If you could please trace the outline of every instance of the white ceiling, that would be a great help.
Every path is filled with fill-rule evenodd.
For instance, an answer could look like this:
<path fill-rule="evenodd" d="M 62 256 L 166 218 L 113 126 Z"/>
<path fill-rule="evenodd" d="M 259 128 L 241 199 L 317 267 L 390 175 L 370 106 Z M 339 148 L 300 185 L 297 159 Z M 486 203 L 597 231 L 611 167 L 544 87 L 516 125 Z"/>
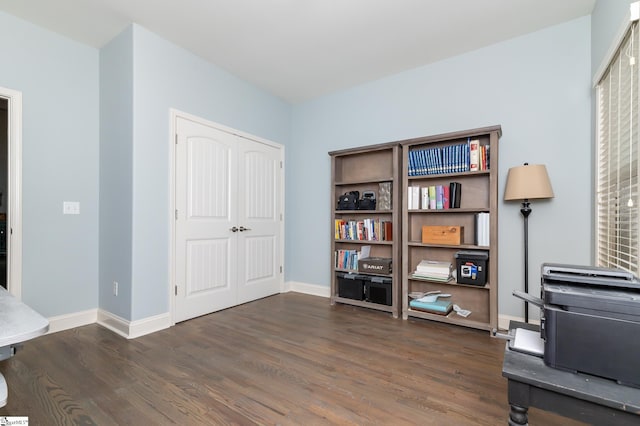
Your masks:
<path fill-rule="evenodd" d="M 592 13 L 595 0 L 0 0 L 0 10 L 99 49 L 130 24 L 134 22 L 269 92 L 293 103 L 298 102 L 440 60 Z"/>

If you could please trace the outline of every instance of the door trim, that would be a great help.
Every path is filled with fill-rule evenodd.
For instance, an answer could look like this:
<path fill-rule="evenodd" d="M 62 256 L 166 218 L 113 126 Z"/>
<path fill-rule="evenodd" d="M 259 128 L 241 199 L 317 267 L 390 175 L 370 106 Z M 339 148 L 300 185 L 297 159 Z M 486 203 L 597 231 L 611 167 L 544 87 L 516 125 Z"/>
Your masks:
<path fill-rule="evenodd" d="M 10 293 L 20 300 L 22 293 L 22 92 L 0 87 L 0 97 L 7 99 L 8 103 L 8 183 L 9 196 L 7 197 L 9 218 L 6 229 L 7 235 L 7 286 Z"/>
<path fill-rule="evenodd" d="M 175 326 L 175 313 L 176 257 L 175 248 L 176 238 L 175 234 L 176 230 L 175 222 L 176 202 L 175 198 L 176 168 L 175 164 L 176 158 L 177 122 L 179 118 L 188 120 L 238 136 L 277 148 L 280 153 L 281 175 L 279 191 L 280 191 L 280 202 L 279 209 L 281 216 L 280 237 L 280 245 L 279 249 L 281 262 L 280 281 L 280 293 L 285 292 L 284 278 L 285 250 L 284 246 L 285 236 L 285 218 L 284 214 L 285 200 L 285 147 L 282 145 L 205 119 L 170 107 L 169 146 L 169 227 L 169 276 L 168 295 L 170 303 L 170 324 Z"/>

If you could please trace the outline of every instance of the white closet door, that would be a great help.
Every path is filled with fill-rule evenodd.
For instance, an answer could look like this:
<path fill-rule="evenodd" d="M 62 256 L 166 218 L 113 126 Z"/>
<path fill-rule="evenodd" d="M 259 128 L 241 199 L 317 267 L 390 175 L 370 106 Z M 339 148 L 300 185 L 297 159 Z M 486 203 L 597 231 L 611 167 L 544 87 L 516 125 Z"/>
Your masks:
<path fill-rule="evenodd" d="M 282 276 L 281 269 L 281 191 L 282 185 L 281 150 L 274 146 L 235 135 L 198 122 L 179 117 L 176 124 L 177 140 L 175 157 L 176 189 L 175 198 L 177 213 L 175 228 L 175 267 L 177 291 L 175 301 L 175 321 L 178 322 L 274 294 L 280 291 Z"/>
<path fill-rule="evenodd" d="M 177 322 L 226 308 L 235 305 L 237 300 L 237 276 L 236 257 L 238 237 L 231 229 L 236 225 L 237 207 L 235 200 L 237 181 L 237 136 L 185 119 L 179 118 L 177 123 L 176 170 L 176 206 L 177 210 L 176 231 L 176 279 L 177 291 L 175 303 L 175 318 Z"/>
<path fill-rule="evenodd" d="M 281 222 L 279 208 L 280 203 L 279 192 L 281 175 L 280 160 L 280 150 L 272 146 L 241 138 L 240 150 L 238 156 L 238 181 L 239 185 L 238 200 L 238 222 L 240 227 L 238 246 L 238 302 L 243 303 L 280 292 L 280 230 Z"/>

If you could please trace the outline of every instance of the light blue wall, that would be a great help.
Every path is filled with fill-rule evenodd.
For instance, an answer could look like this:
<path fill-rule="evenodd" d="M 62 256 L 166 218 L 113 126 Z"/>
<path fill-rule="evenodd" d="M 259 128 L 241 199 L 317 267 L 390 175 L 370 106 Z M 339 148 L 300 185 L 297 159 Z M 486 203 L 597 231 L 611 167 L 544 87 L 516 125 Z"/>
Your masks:
<path fill-rule="evenodd" d="M 286 184 L 286 280 L 329 286 L 329 159 L 327 152 L 331 150 L 501 123 L 504 131 L 500 155 L 500 192 L 509 167 L 527 161 L 547 164 L 557 198 L 534 204 L 530 224 L 530 254 L 532 293 L 537 293 L 538 265 L 544 261 L 589 263 L 591 240 L 591 164 L 590 133 L 591 69 L 598 66 L 627 9 L 628 0 L 598 1 L 593 17 L 593 33 L 590 16 L 470 53 L 291 107 L 287 104 L 134 24 L 101 52 L 88 48 L 0 12 L 0 36 L 13 42 L 0 44 L 0 53 L 8 65 L 0 69 L 0 86 L 22 91 L 24 98 L 24 300 L 48 317 L 97 307 L 100 288 L 100 306 L 132 321 L 168 312 L 169 156 L 169 107 L 181 110 L 287 145 Z M 500 203 L 500 313 L 521 316 L 520 303 L 509 294 L 522 284 L 522 223 L 518 204 Z M 81 216 L 62 216 L 62 200 L 81 201 Z M 121 297 L 112 300 L 111 281 L 119 280 Z M 112 159 L 122 165 L 123 175 L 115 175 L 108 167 Z M 101 170 L 100 224 L 98 220 L 98 163 Z M 100 255 L 100 283 L 98 287 L 98 251 Z M 124 84 L 112 97 L 107 93 Z M 309 207 L 314 199 L 320 208 Z M 100 103 L 102 124 L 98 126 Z"/>
<path fill-rule="evenodd" d="M 174 108 L 285 145 L 290 142 L 291 122 L 291 108 L 289 104 L 255 87 L 152 33 L 140 26 L 133 25 L 134 83 L 133 192 L 132 314 L 130 319 L 135 320 L 169 312 L 169 226 L 171 218 L 169 212 L 169 159 L 171 146 L 169 131 L 169 109 Z"/>
<path fill-rule="evenodd" d="M 617 33 L 623 24 L 624 19 L 629 11 L 629 5 L 638 0 L 598 0 L 592 13 L 592 30 L 591 34 L 592 54 L 592 74 L 595 76 Z"/>
<path fill-rule="evenodd" d="M 133 30 L 131 26 L 100 50 L 100 193 L 99 308 L 126 319 L 131 318 L 132 294 L 131 278 L 132 274 L 132 254 L 133 148 Z M 118 296 L 113 295 L 113 281 L 118 281 Z"/>
<path fill-rule="evenodd" d="M 328 151 L 357 146 L 499 124 L 504 130 L 500 145 L 499 188 L 501 198 L 508 168 L 525 162 L 546 164 L 555 192 L 554 200 L 532 203 L 533 212 L 529 219 L 530 293 L 539 293 L 539 265 L 546 261 L 584 264 L 590 262 L 591 217 L 590 84 L 590 16 L 576 20 L 440 62 L 327 96 L 294 107 L 292 143 L 288 153 L 287 204 L 287 280 L 327 286 L 329 282 L 330 206 L 335 200 L 329 200 L 330 170 Z M 501 314 L 521 316 L 523 303 L 511 296 L 512 290 L 523 288 L 523 225 L 518 203 L 500 203 L 499 230 L 499 310 Z M 318 208 L 309 208 L 310 199 L 316 199 Z"/>
<path fill-rule="evenodd" d="M 175 108 L 285 145 L 290 142 L 291 106 L 136 25 L 129 27 L 100 52 L 0 12 L 0 37 L 13 42 L 0 44 L 0 52 L 6 65 L 0 69 L 0 86 L 23 92 L 23 231 L 23 300 L 47 317 L 78 312 L 99 307 L 130 321 L 169 312 L 169 246 L 169 108 Z M 62 204 L 64 200 L 81 202 L 81 215 L 62 216 Z M 115 279 L 120 284 L 119 297 L 112 296 L 112 283 Z"/>
<path fill-rule="evenodd" d="M 48 317 L 96 308 L 98 301 L 98 119 L 98 51 L 0 12 L 0 55 L 2 62 L 0 69 L 0 86 L 23 92 L 23 272 L 22 299 L 40 313 Z M 62 201 L 80 201 L 80 215 L 62 215 Z"/>

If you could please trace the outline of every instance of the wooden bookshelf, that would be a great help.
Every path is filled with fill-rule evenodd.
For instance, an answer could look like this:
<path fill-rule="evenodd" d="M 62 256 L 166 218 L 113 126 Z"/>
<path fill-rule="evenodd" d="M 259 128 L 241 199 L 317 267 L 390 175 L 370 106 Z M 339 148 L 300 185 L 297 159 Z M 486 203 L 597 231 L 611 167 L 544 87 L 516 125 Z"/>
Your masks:
<path fill-rule="evenodd" d="M 500 125 L 402 141 L 402 252 L 402 288 L 401 293 L 403 318 L 413 317 L 491 331 L 497 328 L 498 320 L 498 142 L 501 135 Z M 465 144 L 470 140 L 479 140 L 480 145 L 489 146 L 490 158 L 488 170 L 409 176 L 411 151 Z M 447 282 L 433 281 L 412 276 L 422 259 L 451 262 L 456 269 L 455 253 L 461 250 L 475 252 L 484 252 L 488 254 L 486 283 L 479 285 L 459 284 L 455 280 Z M 453 180 L 462 184 L 460 208 L 438 209 L 408 208 L 408 187 L 422 187 L 442 185 L 449 185 Z M 434 291 L 451 294 L 451 302 L 472 313 L 465 318 L 452 311 L 447 315 L 434 314 L 409 308 L 410 293 Z M 464 226 L 464 239 L 460 245 L 422 244 L 421 233 L 424 225 Z M 476 244 L 475 216 L 479 213 L 489 213 L 489 246 L 480 246 Z"/>
<path fill-rule="evenodd" d="M 402 236 L 400 223 L 401 211 L 401 189 L 400 172 L 402 164 L 400 143 L 388 143 L 329 152 L 332 170 L 331 201 L 331 304 L 340 303 L 374 309 L 391 313 L 395 317 L 399 317 L 402 304 L 400 299 L 401 279 L 400 241 Z M 392 232 L 392 241 L 375 240 L 364 240 L 336 238 L 336 220 L 351 221 L 362 221 L 368 218 L 391 222 Z M 391 274 L 367 274 L 337 266 L 337 254 L 338 250 L 350 250 L 361 251 L 363 246 L 371 246 L 371 257 L 391 258 Z M 381 303 L 379 299 L 365 297 L 361 300 L 340 294 L 345 274 L 364 276 L 364 281 L 384 279 L 387 284 L 390 280 L 391 304 Z M 358 191 L 362 197 L 363 191 L 372 191 L 376 193 L 376 210 L 337 210 L 339 196 L 351 191 Z M 391 197 L 389 209 L 382 209 L 380 202 L 380 184 L 391 184 Z"/>

